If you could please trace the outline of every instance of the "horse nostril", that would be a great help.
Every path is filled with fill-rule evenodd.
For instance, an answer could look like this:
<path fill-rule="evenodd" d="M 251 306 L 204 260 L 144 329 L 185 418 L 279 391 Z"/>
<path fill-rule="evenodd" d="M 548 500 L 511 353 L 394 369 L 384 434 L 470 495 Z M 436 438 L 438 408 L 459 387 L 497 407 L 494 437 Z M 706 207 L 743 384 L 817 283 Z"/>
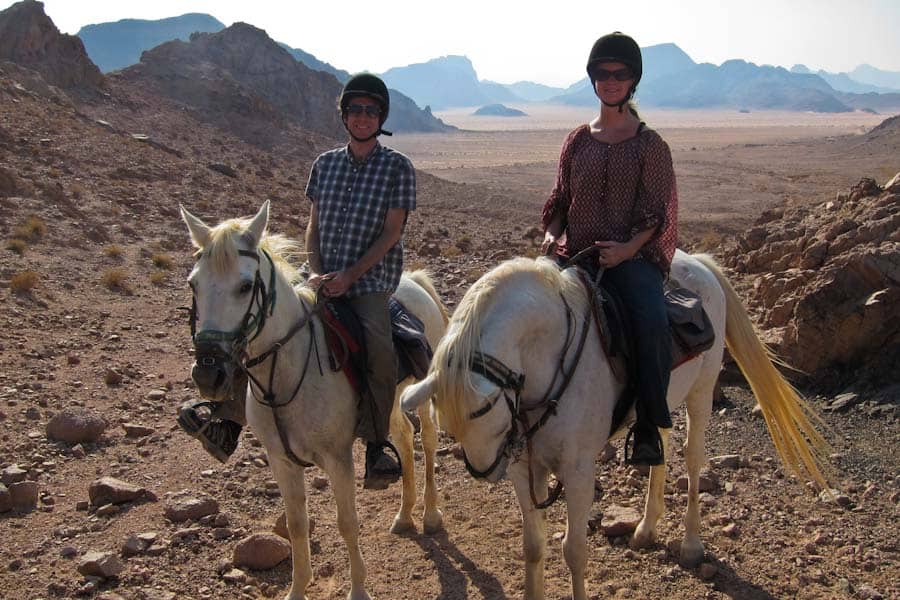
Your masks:
<path fill-rule="evenodd" d="M 223 370 L 215 366 L 215 361 L 210 365 L 201 363 L 205 362 L 199 359 L 193 366 L 191 374 L 192 378 L 198 387 L 202 390 L 212 391 L 218 388 L 221 382 L 225 380 L 225 374 Z"/>

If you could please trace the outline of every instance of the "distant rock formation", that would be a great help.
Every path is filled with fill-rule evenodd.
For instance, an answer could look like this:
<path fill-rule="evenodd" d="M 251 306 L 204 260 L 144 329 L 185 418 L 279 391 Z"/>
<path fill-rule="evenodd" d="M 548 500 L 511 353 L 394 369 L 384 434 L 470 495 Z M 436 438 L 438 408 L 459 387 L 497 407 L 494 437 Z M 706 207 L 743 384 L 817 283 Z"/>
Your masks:
<path fill-rule="evenodd" d="M 32 0 L 23 0 L 0 12 L 0 60 L 6 60 L 38 72 L 48 84 L 70 91 L 92 91 L 104 84 L 104 78 L 97 66 L 89 59 L 82 42 L 78 37 L 61 33 L 44 11 L 43 3 Z"/>
<path fill-rule="evenodd" d="M 118 75 L 126 81 L 147 86 L 157 93 L 192 107 L 208 120 L 249 139 L 267 137 L 275 133 L 280 122 L 292 122 L 306 129 L 336 138 L 344 136 L 344 130 L 335 105 L 342 86 L 332 75 L 310 69 L 297 61 L 262 30 L 244 23 L 237 23 L 219 32 L 192 34 L 189 42 L 171 41 L 143 53 L 139 64 L 120 71 Z"/>
<path fill-rule="evenodd" d="M 872 179 L 863 179 L 847 193 L 839 193 L 834 200 L 812 207 L 797 207 L 767 211 L 747 233 L 738 239 L 739 247 L 726 255 L 725 264 L 741 273 L 757 275 L 751 300 L 752 304 L 762 309 L 762 325 L 766 327 L 777 352 L 789 365 L 817 380 L 835 378 L 835 372 L 849 373 L 857 380 L 869 379 L 880 384 L 900 381 L 895 359 L 900 355 L 900 239 L 900 177 L 900 172 L 882 188 Z M 900 122 L 876 132 L 882 135 L 891 126 L 900 137 Z"/>
<path fill-rule="evenodd" d="M 76 34 L 83 42 L 87 52 L 94 63 L 105 73 L 138 63 L 142 52 L 165 42 L 178 39 L 187 41 L 192 33 L 197 32 L 213 33 L 224 29 L 225 25 L 211 15 L 198 13 L 190 13 L 179 16 L 156 20 L 128 19 L 84 26 Z"/>
<path fill-rule="evenodd" d="M 517 109 L 511 108 L 501 104 L 491 104 L 480 107 L 471 114 L 478 116 L 490 116 L 513 117 L 518 117 L 527 116 L 527 113 Z"/>

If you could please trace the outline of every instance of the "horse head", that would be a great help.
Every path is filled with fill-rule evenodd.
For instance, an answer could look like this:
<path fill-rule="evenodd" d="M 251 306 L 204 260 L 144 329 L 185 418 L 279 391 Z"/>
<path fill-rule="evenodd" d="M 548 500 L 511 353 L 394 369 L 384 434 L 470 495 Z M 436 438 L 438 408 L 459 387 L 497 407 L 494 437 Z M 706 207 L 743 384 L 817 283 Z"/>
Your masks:
<path fill-rule="evenodd" d="M 221 402 L 230 393 L 233 378 L 245 355 L 248 342 L 260 333 L 274 302 L 274 267 L 269 256 L 259 248 L 268 223 L 269 205 L 267 200 L 252 219 L 232 219 L 214 227 L 209 226 L 181 206 L 181 214 L 189 230 L 197 260 L 188 280 L 193 296 L 191 315 L 192 336 L 195 349 L 195 361 L 192 367 L 192 377 L 203 397 Z"/>

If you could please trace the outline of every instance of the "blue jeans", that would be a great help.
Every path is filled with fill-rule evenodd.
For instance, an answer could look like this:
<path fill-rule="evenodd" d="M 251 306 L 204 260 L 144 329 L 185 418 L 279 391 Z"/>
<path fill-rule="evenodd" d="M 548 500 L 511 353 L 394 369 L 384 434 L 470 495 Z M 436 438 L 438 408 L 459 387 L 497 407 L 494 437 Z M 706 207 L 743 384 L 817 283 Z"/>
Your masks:
<path fill-rule="evenodd" d="M 635 338 L 635 364 L 637 400 L 636 407 L 637 425 L 653 425 L 663 428 L 671 428 L 672 424 L 666 400 L 672 363 L 671 338 L 663 291 L 664 276 L 658 267 L 642 259 L 634 259 L 622 263 L 604 272 L 601 281 L 606 286 L 613 288 L 625 305 L 625 317 L 629 320 L 632 334 Z"/>

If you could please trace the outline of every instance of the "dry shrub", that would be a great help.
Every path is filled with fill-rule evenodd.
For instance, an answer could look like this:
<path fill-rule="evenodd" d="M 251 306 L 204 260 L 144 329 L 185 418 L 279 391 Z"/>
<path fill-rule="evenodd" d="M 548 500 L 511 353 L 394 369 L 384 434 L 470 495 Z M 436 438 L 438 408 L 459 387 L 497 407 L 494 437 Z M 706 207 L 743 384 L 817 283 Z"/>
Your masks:
<path fill-rule="evenodd" d="M 455 241 L 455 246 L 462 252 L 467 253 L 472 250 L 473 244 L 472 238 L 468 235 L 464 235 L 459 238 Z"/>
<path fill-rule="evenodd" d="M 694 245 L 692 249 L 695 252 L 709 253 L 721 249 L 724 243 L 724 237 L 721 233 L 713 232 L 708 232 L 703 235 L 699 242 Z"/>
<path fill-rule="evenodd" d="M 6 248 L 14 252 L 20 256 L 22 256 L 27 248 L 27 243 L 25 240 L 18 238 L 13 238 L 7 241 Z"/>
<path fill-rule="evenodd" d="M 124 251 L 122 247 L 116 244 L 112 244 L 105 247 L 103 251 L 106 256 L 114 259 L 118 259 L 122 257 L 124 253 Z"/>
<path fill-rule="evenodd" d="M 70 193 L 72 197 L 77 200 L 82 199 L 84 195 L 84 187 L 77 183 L 70 186 Z"/>
<path fill-rule="evenodd" d="M 10 280 L 10 287 L 13 292 L 22 294 L 29 293 L 37 284 L 39 280 L 39 274 L 31 270 L 18 273 L 12 276 Z"/>
<path fill-rule="evenodd" d="M 155 267 L 161 269 L 168 270 L 173 267 L 173 259 L 169 255 L 161 253 L 156 253 L 150 258 Z"/>
<path fill-rule="evenodd" d="M 37 240 L 46 235 L 47 227 L 44 221 L 35 215 L 32 215 L 27 218 L 25 222 L 15 228 L 13 236 L 26 240 Z"/>
<path fill-rule="evenodd" d="M 442 250 L 441 254 L 445 257 L 450 258 L 458 256 L 463 252 L 456 246 L 448 246 Z"/>
<path fill-rule="evenodd" d="M 128 285 L 127 281 L 128 277 L 128 273 L 125 269 L 119 268 L 113 268 L 105 271 L 101 279 L 101 283 L 107 288 L 114 291 L 119 291 L 127 293 L 131 293 L 131 289 Z"/>
<path fill-rule="evenodd" d="M 155 271 L 150 274 L 149 278 L 151 283 L 155 286 L 160 286 L 164 285 L 167 281 L 168 277 L 168 273 L 165 271 Z"/>

